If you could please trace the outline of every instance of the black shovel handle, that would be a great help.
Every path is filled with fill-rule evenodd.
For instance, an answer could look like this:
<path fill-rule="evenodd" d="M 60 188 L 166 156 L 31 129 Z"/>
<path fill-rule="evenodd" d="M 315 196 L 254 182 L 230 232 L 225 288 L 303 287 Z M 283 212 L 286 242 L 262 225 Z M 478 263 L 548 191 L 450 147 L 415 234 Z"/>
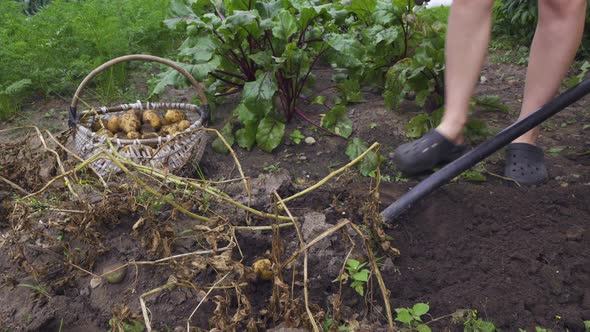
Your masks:
<path fill-rule="evenodd" d="M 390 221 L 397 217 L 407 209 L 427 195 L 484 159 L 522 135 L 532 129 L 578 100 L 590 93 L 590 78 L 587 78 L 577 85 L 566 91 L 533 113 L 508 127 L 503 130 L 495 136 L 490 138 L 458 159 L 450 163 L 421 182 L 380 213 L 385 221 Z"/>

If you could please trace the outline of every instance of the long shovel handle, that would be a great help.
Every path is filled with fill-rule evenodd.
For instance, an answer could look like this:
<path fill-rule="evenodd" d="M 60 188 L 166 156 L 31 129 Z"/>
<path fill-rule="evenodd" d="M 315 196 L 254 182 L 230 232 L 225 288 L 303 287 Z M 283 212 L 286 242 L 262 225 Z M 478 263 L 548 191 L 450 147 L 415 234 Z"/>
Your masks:
<path fill-rule="evenodd" d="M 458 159 L 450 163 L 421 182 L 380 213 L 383 219 L 388 222 L 401 215 L 404 211 L 439 187 L 443 185 L 465 171 L 522 135 L 564 109 L 568 106 L 590 93 L 590 78 L 587 78 L 577 85 L 566 91 L 533 113 L 508 127 L 503 130 L 495 136 L 490 138 Z"/>

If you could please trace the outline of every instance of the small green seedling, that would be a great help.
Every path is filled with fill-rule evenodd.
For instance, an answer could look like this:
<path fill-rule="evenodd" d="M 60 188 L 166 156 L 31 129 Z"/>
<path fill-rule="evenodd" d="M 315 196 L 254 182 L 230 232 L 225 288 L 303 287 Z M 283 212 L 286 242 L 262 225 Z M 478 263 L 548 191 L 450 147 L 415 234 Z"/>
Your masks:
<path fill-rule="evenodd" d="M 590 320 L 586 321 L 584 321 L 585 330 L 586 332 L 590 332 Z"/>
<path fill-rule="evenodd" d="M 361 263 L 357 260 L 353 259 L 348 259 L 346 262 L 345 272 L 337 279 L 335 281 L 340 281 L 347 282 L 350 278 L 352 281 L 350 285 L 359 295 L 364 296 L 365 292 L 365 286 L 368 281 L 370 272 L 369 270 L 364 268 L 367 263 Z"/>
<path fill-rule="evenodd" d="M 280 168 L 280 163 L 275 163 L 277 164 L 270 164 L 263 167 L 263 171 L 267 173 L 276 173 Z"/>
<path fill-rule="evenodd" d="M 484 164 L 479 162 L 476 166 L 471 169 L 466 171 L 458 177 L 466 181 L 475 182 L 485 182 L 486 180 L 485 172 L 487 171 Z"/>
<path fill-rule="evenodd" d="M 300 144 L 301 142 L 305 137 L 304 134 L 303 136 L 299 130 L 296 130 L 292 132 L 289 137 L 295 144 Z"/>
<path fill-rule="evenodd" d="M 323 331 L 327 332 L 331 330 L 333 328 L 337 326 L 337 331 L 340 331 L 347 332 L 351 331 L 351 328 L 345 324 L 339 325 L 334 325 L 338 323 L 336 322 L 331 318 L 327 318 L 323 325 Z"/>
<path fill-rule="evenodd" d="M 468 319 L 464 323 L 464 332 L 494 332 L 498 331 L 494 324 L 491 322 L 482 320 L 482 319 L 477 317 L 477 310 L 473 310 L 470 315 Z"/>
<path fill-rule="evenodd" d="M 119 320 L 116 318 L 112 318 L 109 322 L 109 326 L 111 327 L 111 331 L 126 332 L 141 332 L 145 330 L 145 326 L 144 325 L 141 321 L 137 320 L 123 321 Z"/>
<path fill-rule="evenodd" d="M 42 295 L 48 298 L 52 298 L 51 297 L 45 288 L 41 285 L 35 285 L 23 283 L 16 285 L 19 287 L 25 287 L 31 289 L 34 293 L 38 295 Z"/>
<path fill-rule="evenodd" d="M 397 316 L 395 320 L 401 322 L 405 328 L 411 331 L 426 332 L 430 332 L 431 330 L 422 320 L 421 316 L 427 314 L 429 310 L 429 305 L 424 303 L 417 303 L 411 308 L 399 308 L 395 309 Z"/>

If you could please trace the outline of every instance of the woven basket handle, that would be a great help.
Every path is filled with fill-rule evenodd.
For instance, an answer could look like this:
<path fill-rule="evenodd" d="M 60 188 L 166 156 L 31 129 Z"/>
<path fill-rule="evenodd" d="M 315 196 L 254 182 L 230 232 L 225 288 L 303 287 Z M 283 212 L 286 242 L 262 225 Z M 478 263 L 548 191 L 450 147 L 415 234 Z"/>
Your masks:
<path fill-rule="evenodd" d="M 115 58 L 99 66 L 86 76 L 80 84 L 75 93 L 70 107 L 69 122 L 70 126 L 75 125 L 78 120 L 77 115 L 77 105 L 81 95 L 82 91 L 90 81 L 93 78 L 106 69 L 116 64 L 132 60 L 139 60 L 157 62 L 168 66 L 178 71 L 189 80 L 191 85 L 196 89 L 207 114 L 209 108 L 207 99 L 201 86 L 189 72 L 174 62 L 166 59 L 150 55 L 135 54 Z"/>

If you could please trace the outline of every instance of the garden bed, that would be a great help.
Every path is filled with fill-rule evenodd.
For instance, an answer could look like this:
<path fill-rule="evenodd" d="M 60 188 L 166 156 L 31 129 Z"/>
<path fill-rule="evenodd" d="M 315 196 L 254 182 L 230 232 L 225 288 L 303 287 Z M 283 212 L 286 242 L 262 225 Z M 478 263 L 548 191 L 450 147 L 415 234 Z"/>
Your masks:
<path fill-rule="evenodd" d="M 217 211 L 222 218 L 208 224 L 194 221 L 165 206 L 153 214 L 143 215 L 145 202 L 138 199 L 139 188 L 115 186 L 106 198 L 96 199 L 93 211 L 65 202 L 54 202 L 62 211 L 45 210 L 36 223 L 18 214 L 38 210 L 18 210 L 10 195 L 22 195 L 1 182 L 0 235 L 4 241 L 0 258 L 0 331 L 92 331 L 109 329 L 109 321 L 145 324 L 139 296 L 172 282 L 177 284 L 145 297 L 152 327 L 159 331 L 186 330 L 188 318 L 193 329 L 264 330 L 279 326 L 310 329 L 303 293 L 303 254 L 294 266 L 295 274 L 289 265 L 274 283 L 253 277 L 249 267 L 259 258 L 283 262 L 301 247 L 293 226 L 277 231 L 232 228 L 228 226 L 268 226 L 271 220 L 253 217 L 250 225 L 245 224 L 245 215 L 228 206 Z M 590 320 L 590 212 L 589 142 L 586 125 L 590 117 L 587 98 L 545 123 L 540 143 L 546 152 L 551 180 L 535 188 L 525 188 L 501 178 L 503 164 L 500 152 L 485 162 L 484 182 L 472 182 L 460 178 L 425 199 L 384 229 L 392 246 L 401 252 L 399 256 L 380 250 L 374 252 L 394 308 L 410 307 L 419 302 L 430 303 L 430 313 L 422 318 L 426 322 L 449 315 L 463 309 L 477 310 L 478 316 L 509 332 L 541 326 L 558 331 L 584 331 L 583 321 Z M 349 224 L 336 231 L 333 226 L 350 221 L 375 235 L 375 214 L 418 182 L 398 176 L 389 163 L 382 164 L 382 174 L 388 176 L 379 185 L 380 206 L 374 197 L 375 179 L 360 176 L 354 168 L 347 169 L 315 191 L 285 204 L 301 222 L 304 241 L 329 233 L 308 251 L 309 306 L 318 324 L 334 329 L 359 326 L 362 331 L 387 330 L 386 311 L 376 277 L 364 287 L 365 298 L 346 284 L 335 282 L 347 257 L 370 262 L 362 239 Z M 307 188 L 350 161 L 344 153 L 347 141 L 320 133 L 303 122 L 293 122 L 285 129 L 287 134 L 296 129 L 317 141 L 312 145 L 285 142 L 271 154 L 255 149 L 251 151 L 235 150 L 246 175 L 253 178 L 252 207 L 272 213 L 273 192 L 285 198 Z M 381 96 L 365 90 L 365 102 L 351 105 L 348 110 L 356 134 L 368 143 L 379 142 L 384 156 L 404 140 L 403 125 L 416 113 L 410 102 L 394 112 L 386 110 Z M 497 95 L 511 109 L 509 114 L 495 112 L 477 113 L 492 128 L 503 128 L 516 117 L 524 78 L 524 67 L 487 63 L 477 93 Z M 201 164 L 204 178 L 220 180 L 237 177 L 232 156 L 215 154 L 208 149 Z M 131 261 L 121 283 L 91 284 L 93 277 Z M 463 323 L 453 323 L 450 316 L 431 322 L 432 330 L 463 330 Z M 211 257 L 196 255 L 155 264 L 155 260 L 214 247 Z M 317 70 L 318 90 L 329 86 L 329 71 Z M 189 230 L 197 224 L 216 229 L 193 237 Z M 239 185 L 218 186 L 239 200 Z M 23 186 L 28 179 L 16 178 L 0 169 L 0 174 Z M 215 114 L 219 128 L 227 115 L 222 106 Z M 388 241 L 373 236 L 371 243 L 381 245 Z M 232 243 L 240 244 L 225 255 L 223 249 Z M 23 155 L 23 161 L 36 160 L 36 155 Z M 82 209 L 85 218 L 67 210 Z M 38 199 L 51 202 L 51 195 L 41 195 Z M 32 167 L 19 174 L 25 175 L 36 170 Z M 194 286 L 179 285 L 189 279 Z"/>

